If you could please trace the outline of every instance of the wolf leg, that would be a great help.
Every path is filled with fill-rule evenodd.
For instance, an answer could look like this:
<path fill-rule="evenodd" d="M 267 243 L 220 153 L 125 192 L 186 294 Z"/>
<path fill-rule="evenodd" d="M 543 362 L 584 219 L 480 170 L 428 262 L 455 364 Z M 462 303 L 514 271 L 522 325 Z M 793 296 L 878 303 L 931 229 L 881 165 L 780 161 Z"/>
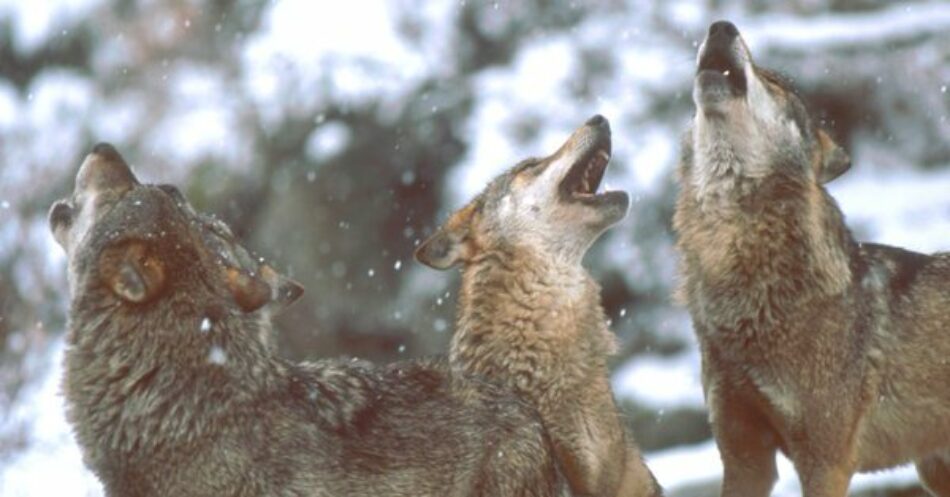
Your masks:
<path fill-rule="evenodd" d="M 777 476 L 775 461 L 776 450 L 757 443 L 748 443 L 741 447 L 736 444 L 724 443 L 721 439 L 717 441 L 721 455 L 724 469 L 721 496 L 726 497 L 767 497 L 770 493 Z"/>
<path fill-rule="evenodd" d="M 916 462 L 916 467 L 921 480 L 927 490 L 933 495 L 939 497 L 950 497 L 950 450 L 946 450 L 929 456 Z"/>
<path fill-rule="evenodd" d="M 616 496 L 619 497 L 659 497 L 663 495 L 662 489 L 653 475 L 642 460 L 642 456 L 636 448 L 631 447 L 626 451 L 626 456 L 624 470 Z"/>
<path fill-rule="evenodd" d="M 806 466 L 795 463 L 800 477 L 803 497 L 846 497 L 851 478 L 854 471 L 841 465 L 827 464 L 810 465 Z"/>
<path fill-rule="evenodd" d="M 775 458 L 777 448 L 774 443 L 774 436 L 758 417 L 746 409 L 730 409 L 721 411 L 714 417 L 713 428 L 723 465 L 722 497 L 768 497 L 777 477 Z"/>

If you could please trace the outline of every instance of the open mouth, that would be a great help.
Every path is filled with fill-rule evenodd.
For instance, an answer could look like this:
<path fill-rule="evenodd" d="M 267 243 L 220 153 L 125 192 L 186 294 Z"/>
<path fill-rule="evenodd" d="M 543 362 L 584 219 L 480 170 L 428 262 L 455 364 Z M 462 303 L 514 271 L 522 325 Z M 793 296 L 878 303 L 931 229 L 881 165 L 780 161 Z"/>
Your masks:
<path fill-rule="evenodd" d="M 722 85 L 727 85 L 735 95 L 746 93 L 746 79 L 744 70 L 735 59 L 731 45 L 724 46 L 717 44 L 708 44 L 699 62 L 697 69 L 697 82 L 704 88 Z"/>
<path fill-rule="evenodd" d="M 587 152 L 582 154 L 578 161 L 571 166 L 560 185 L 561 192 L 569 199 L 577 201 L 592 201 L 604 196 L 605 192 L 597 193 L 601 186 L 610 157 L 610 145 L 609 134 L 605 137 L 601 137 L 593 144 Z"/>

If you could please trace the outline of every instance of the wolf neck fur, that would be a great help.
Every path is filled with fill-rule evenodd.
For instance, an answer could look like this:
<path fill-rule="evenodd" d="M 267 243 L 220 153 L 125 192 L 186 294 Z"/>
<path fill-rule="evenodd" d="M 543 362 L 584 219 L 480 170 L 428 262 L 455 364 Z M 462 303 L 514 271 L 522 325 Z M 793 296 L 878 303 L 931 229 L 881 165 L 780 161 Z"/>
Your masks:
<path fill-rule="evenodd" d="M 96 308 L 74 303 L 66 364 L 68 370 L 65 390 L 69 411 L 81 443 L 95 448 L 94 454 L 133 454 L 172 444 L 186 444 L 207 429 L 210 421 L 227 415 L 233 403 L 249 401 L 279 380 L 279 364 L 268 364 L 264 367 L 249 367 L 250 357 L 262 354 L 264 345 L 243 334 L 241 316 L 227 316 L 214 323 L 215 331 L 202 332 L 197 312 L 193 323 L 186 323 L 190 316 L 167 311 L 171 306 L 160 305 L 161 310 L 136 312 L 134 317 L 118 303 Z M 194 336 L 183 336 L 181 328 L 194 325 Z M 218 347 L 219 357 L 210 356 L 212 347 Z"/>
<path fill-rule="evenodd" d="M 708 116 L 700 110 L 690 131 L 695 163 L 703 165 L 692 170 L 692 180 L 698 197 L 705 200 L 729 196 L 725 190 L 739 187 L 740 183 L 748 183 L 762 178 L 767 175 L 769 158 L 762 155 L 753 144 L 762 139 L 762 132 L 751 120 L 736 122 L 732 118 L 728 123 L 716 121 L 724 121 L 726 116 Z"/>
<path fill-rule="evenodd" d="M 457 327 L 450 354 L 454 368 L 468 373 L 508 379 L 516 390 L 527 391 L 546 386 L 535 384 L 536 379 L 562 376 L 585 377 L 595 381 L 599 377 L 606 378 L 604 358 L 612 351 L 614 346 L 600 302 L 599 287 L 580 265 L 563 265 L 542 256 L 524 251 L 495 251 L 470 264 L 463 272 Z M 568 373 L 558 372 L 564 365 L 583 367 L 589 371 Z"/>
<path fill-rule="evenodd" d="M 695 180 L 686 182 L 679 202 L 675 223 L 680 235 L 680 244 L 693 267 L 688 274 L 695 284 L 719 289 L 708 295 L 717 295 L 723 305 L 728 304 L 732 311 L 713 313 L 719 316 L 731 316 L 741 323 L 778 323 L 790 312 L 802 305 L 800 295 L 834 297 L 845 291 L 849 283 L 850 257 L 841 247 L 853 245 L 837 206 L 827 210 L 827 203 L 833 201 L 821 187 L 804 177 L 784 171 L 777 165 L 771 166 L 776 171 L 757 177 L 730 175 L 728 171 L 740 171 L 749 162 L 723 163 L 730 158 L 725 153 L 715 156 L 701 150 L 705 145 L 697 139 L 685 157 L 686 177 Z M 803 292 L 806 286 L 820 291 Z M 718 302 L 708 301 L 706 305 L 719 306 Z"/>

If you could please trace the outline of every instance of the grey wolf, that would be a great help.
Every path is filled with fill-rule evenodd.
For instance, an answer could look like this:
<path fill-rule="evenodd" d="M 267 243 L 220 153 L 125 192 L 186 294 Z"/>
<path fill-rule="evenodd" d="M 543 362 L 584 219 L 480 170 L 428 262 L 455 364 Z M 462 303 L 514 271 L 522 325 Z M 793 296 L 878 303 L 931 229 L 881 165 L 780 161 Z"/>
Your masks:
<path fill-rule="evenodd" d="M 457 381 L 443 361 L 427 360 L 378 367 L 339 359 L 295 364 L 273 354 L 266 340 L 271 324 L 265 310 L 276 311 L 300 295 L 301 287 L 250 257 L 224 223 L 195 212 L 174 186 L 141 184 L 112 145 L 100 144 L 87 156 L 78 173 L 74 193 L 50 208 L 51 231 L 67 253 L 71 302 L 64 386 L 70 421 L 87 464 L 101 480 L 108 496 L 555 496 L 564 487 L 547 437 L 534 408 L 484 381 Z"/>
<path fill-rule="evenodd" d="M 701 349 L 703 382 L 713 430 L 724 464 L 723 495 L 768 496 L 776 477 L 775 453 L 781 449 L 795 464 L 805 496 L 845 496 L 853 472 L 883 469 L 913 460 L 926 487 L 936 495 L 950 495 L 950 361 L 950 254 L 925 255 L 891 247 L 855 241 L 836 202 L 823 186 L 850 168 L 849 156 L 818 124 L 786 79 L 755 64 L 735 25 L 722 21 L 712 24 L 699 52 L 693 95 L 697 113 L 686 136 L 678 176 L 680 188 L 674 220 L 682 272 L 680 296 L 689 308 Z"/>
<path fill-rule="evenodd" d="M 524 160 L 493 180 L 484 191 L 455 213 L 415 251 L 417 260 L 440 270 L 461 265 L 462 277 L 457 324 L 450 351 L 452 369 L 466 375 L 479 375 L 510 388 L 537 407 L 554 445 L 558 459 L 575 495 L 618 496 L 657 496 L 660 490 L 628 433 L 612 396 L 606 362 L 615 347 L 600 301 L 600 288 L 580 263 L 591 244 L 608 228 L 624 218 L 630 202 L 626 193 L 618 191 L 598 192 L 611 152 L 609 122 L 597 115 L 573 133 L 561 148 L 548 157 Z"/>

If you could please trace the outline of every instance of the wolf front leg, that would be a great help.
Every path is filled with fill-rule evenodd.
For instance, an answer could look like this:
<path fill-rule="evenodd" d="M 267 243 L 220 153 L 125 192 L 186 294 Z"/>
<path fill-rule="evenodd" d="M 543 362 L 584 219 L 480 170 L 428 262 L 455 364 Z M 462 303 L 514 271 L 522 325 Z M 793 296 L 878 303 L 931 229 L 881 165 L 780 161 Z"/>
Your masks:
<path fill-rule="evenodd" d="M 707 380 L 706 396 L 710 411 L 710 420 L 723 465 L 722 497 L 767 497 L 776 481 L 777 473 L 775 458 L 777 449 L 776 436 L 767 422 L 754 406 L 731 396 L 728 391 L 718 393 L 716 388 L 709 388 L 716 384 Z"/>
<path fill-rule="evenodd" d="M 845 497 L 854 471 L 850 464 L 845 464 L 840 461 L 833 463 L 801 464 L 796 461 L 796 468 L 800 477 L 803 497 Z"/>
<path fill-rule="evenodd" d="M 714 431 L 723 465 L 722 497 L 768 497 L 777 477 L 775 458 L 777 448 L 771 441 L 773 437 L 769 431 L 747 419 L 743 420 L 734 419 L 714 425 Z"/>
<path fill-rule="evenodd" d="M 638 449 L 632 446 L 627 449 L 624 469 L 616 497 L 662 497 L 663 491 L 653 475 L 646 466 Z"/>
<path fill-rule="evenodd" d="M 801 483 L 803 497 L 845 497 L 852 477 L 858 466 L 858 437 L 866 411 L 867 402 L 862 400 L 870 397 L 860 393 L 863 389 L 859 387 L 848 388 L 843 391 L 829 387 L 815 387 L 812 396 L 800 395 L 802 409 L 808 416 L 787 434 L 789 458 L 793 461 Z"/>
<path fill-rule="evenodd" d="M 776 456 L 778 438 L 768 421 L 756 404 L 748 399 L 755 397 L 755 391 L 741 387 L 749 381 L 729 374 L 736 369 L 725 366 L 715 349 L 702 342 L 702 375 L 704 392 L 712 429 L 723 465 L 722 497 L 767 497 L 777 479 Z M 700 337 L 705 331 L 698 325 Z"/>

